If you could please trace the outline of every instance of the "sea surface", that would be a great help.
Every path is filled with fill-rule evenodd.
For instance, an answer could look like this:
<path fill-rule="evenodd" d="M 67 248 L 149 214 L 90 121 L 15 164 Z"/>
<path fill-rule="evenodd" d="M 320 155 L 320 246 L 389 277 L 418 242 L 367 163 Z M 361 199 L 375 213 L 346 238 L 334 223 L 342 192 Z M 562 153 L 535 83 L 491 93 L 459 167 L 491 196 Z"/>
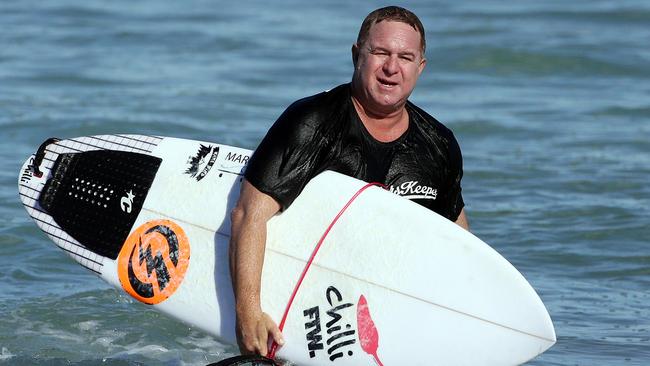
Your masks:
<path fill-rule="evenodd" d="M 233 355 L 236 350 L 121 295 L 57 249 L 27 216 L 18 199 L 17 178 L 21 164 L 45 138 L 117 133 L 151 134 L 212 141 L 254 149 L 282 110 L 295 100 L 349 81 L 352 70 L 350 49 L 364 15 L 385 3 L 377 1 L 160 1 L 150 0 L 84 1 L 80 0 L 32 1 L 1 0 L 0 9 L 0 365 L 203 365 Z M 559 338 L 556 345 L 528 365 L 650 365 L 650 3 L 644 0 L 496 1 L 420 0 L 401 3 L 419 14 L 428 33 L 427 66 L 411 99 L 453 130 L 463 150 L 465 171 L 463 191 L 472 231 L 516 266 L 539 293 L 551 315 Z M 436 359 L 422 349 L 422 359 Z"/>

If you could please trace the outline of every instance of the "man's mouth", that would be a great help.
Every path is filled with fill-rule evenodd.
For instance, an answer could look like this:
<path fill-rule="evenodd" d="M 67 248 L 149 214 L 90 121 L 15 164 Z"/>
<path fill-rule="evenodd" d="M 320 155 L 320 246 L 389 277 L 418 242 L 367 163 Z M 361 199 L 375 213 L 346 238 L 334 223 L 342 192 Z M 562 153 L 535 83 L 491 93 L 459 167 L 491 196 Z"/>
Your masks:
<path fill-rule="evenodd" d="M 397 85 L 399 83 L 388 80 L 382 78 L 378 78 L 377 80 L 381 86 L 388 88 L 391 88 Z"/>

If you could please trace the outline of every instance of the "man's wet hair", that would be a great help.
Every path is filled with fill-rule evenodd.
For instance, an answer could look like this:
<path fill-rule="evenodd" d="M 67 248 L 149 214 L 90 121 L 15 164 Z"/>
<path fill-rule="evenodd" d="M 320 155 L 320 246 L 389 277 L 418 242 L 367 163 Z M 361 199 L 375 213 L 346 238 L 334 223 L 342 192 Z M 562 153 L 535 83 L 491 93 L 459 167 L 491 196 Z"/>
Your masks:
<path fill-rule="evenodd" d="M 424 55 L 426 47 L 425 30 L 419 18 L 412 12 L 407 9 L 397 6 L 389 6 L 377 9 L 367 15 L 362 24 L 357 39 L 357 45 L 360 46 L 367 40 L 371 26 L 383 21 L 390 21 L 401 22 L 409 25 L 419 32 L 421 39 L 420 45 L 423 57 Z"/>

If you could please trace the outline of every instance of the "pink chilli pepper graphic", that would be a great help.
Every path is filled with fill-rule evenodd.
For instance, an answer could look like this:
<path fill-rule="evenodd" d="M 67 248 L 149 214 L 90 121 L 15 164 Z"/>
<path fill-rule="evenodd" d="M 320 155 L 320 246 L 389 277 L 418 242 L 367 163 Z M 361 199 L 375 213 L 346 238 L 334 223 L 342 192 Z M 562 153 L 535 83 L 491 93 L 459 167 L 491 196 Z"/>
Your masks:
<path fill-rule="evenodd" d="M 379 335 L 375 325 L 371 317 L 367 302 L 364 296 L 361 295 L 358 302 L 357 309 L 357 325 L 360 343 L 363 351 L 373 356 L 374 359 L 378 366 L 383 366 L 383 364 L 380 360 L 377 354 L 379 343 Z"/>

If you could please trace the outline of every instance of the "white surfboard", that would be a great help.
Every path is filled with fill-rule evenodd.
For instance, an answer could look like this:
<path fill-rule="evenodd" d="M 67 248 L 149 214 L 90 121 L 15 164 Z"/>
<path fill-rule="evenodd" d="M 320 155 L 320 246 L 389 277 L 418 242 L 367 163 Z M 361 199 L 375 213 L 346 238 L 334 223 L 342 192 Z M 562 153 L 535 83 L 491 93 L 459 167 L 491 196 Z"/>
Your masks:
<path fill-rule="evenodd" d="M 533 288 L 507 260 L 478 238 L 444 218 L 408 200 L 375 186 L 361 191 L 365 183 L 330 171 L 315 177 L 290 207 L 269 222 L 261 295 L 263 309 L 279 322 L 297 283 L 316 245 L 331 225 L 287 313 L 283 334 L 287 344 L 278 350 L 277 357 L 301 365 L 518 365 L 540 354 L 557 341 L 549 314 Z M 140 135 L 104 135 L 63 140 L 42 145 L 42 156 L 33 155 L 26 161 L 19 176 L 19 190 L 24 207 L 40 228 L 78 263 L 99 275 L 102 279 L 160 311 L 230 343 L 235 343 L 234 303 L 228 267 L 229 214 L 238 197 L 243 172 L 252 151 L 214 143 Z"/>

